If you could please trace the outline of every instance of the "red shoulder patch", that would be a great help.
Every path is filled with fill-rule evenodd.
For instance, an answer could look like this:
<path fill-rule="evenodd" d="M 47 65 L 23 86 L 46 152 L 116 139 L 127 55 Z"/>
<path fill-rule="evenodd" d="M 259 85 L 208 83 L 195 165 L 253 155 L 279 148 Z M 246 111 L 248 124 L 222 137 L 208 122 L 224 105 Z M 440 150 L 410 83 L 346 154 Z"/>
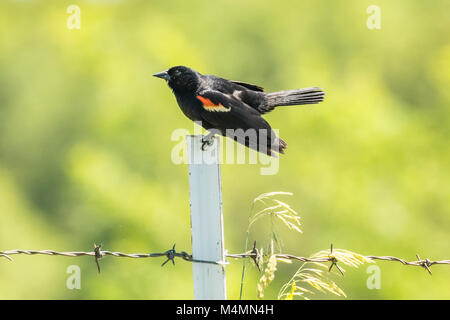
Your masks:
<path fill-rule="evenodd" d="M 214 104 L 210 99 L 202 97 L 203 96 L 197 95 L 197 99 L 199 99 L 202 103 L 203 107 L 206 111 L 221 112 L 228 112 L 232 109 L 230 108 L 225 107 L 221 104 Z"/>

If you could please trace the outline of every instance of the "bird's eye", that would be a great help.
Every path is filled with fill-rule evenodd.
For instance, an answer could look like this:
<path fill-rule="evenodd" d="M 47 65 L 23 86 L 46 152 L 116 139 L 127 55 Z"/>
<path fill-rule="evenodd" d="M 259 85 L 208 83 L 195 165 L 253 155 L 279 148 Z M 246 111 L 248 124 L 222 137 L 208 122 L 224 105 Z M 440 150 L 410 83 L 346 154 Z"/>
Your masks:
<path fill-rule="evenodd" d="M 181 71 L 177 70 L 175 70 L 174 73 L 175 76 L 177 76 L 181 75 Z"/>

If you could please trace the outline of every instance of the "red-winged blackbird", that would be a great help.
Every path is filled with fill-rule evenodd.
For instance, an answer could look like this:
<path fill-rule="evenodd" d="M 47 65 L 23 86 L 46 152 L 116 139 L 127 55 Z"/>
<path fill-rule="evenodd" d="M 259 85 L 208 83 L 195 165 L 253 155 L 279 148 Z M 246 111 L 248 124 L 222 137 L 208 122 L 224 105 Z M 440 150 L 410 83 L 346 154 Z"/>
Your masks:
<path fill-rule="evenodd" d="M 233 81 L 210 75 L 203 75 L 196 71 L 184 66 L 177 66 L 153 75 L 165 79 L 172 90 L 182 111 L 189 119 L 200 122 L 203 127 L 210 132 L 208 139 L 216 133 L 227 136 L 248 147 L 272 156 L 277 156 L 273 151 L 284 154 L 287 145 L 282 139 L 277 137 L 266 120 L 260 116 L 280 106 L 314 104 L 323 101 L 324 93 L 321 88 L 314 87 L 301 89 L 267 93 L 259 86 L 237 81 Z M 205 142 L 210 141 L 206 138 Z"/>

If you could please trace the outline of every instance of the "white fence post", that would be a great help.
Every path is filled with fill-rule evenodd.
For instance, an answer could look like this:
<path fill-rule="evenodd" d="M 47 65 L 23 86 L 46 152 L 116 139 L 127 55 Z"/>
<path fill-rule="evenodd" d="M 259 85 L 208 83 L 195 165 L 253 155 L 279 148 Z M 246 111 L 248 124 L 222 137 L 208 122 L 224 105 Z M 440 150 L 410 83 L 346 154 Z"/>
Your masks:
<path fill-rule="evenodd" d="M 215 137 L 213 145 L 209 146 L 202 150 L 202 135 L 186 136 L 188 150 L 191 218 L 192 246 L 193 259 L 208 261 L 225 261 L 222 205 L 219 140 Z M 226 282 L 224 265 L 193 262 L 194 299 L 201 300 L 226 300 Z"/>

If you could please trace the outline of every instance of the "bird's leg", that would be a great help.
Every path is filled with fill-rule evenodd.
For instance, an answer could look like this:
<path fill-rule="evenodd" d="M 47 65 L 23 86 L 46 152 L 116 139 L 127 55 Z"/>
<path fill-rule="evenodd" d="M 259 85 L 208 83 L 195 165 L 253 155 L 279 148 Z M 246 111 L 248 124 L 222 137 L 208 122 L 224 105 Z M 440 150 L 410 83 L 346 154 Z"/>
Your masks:
<path fill-rule="evenodd" d="M 203 136 L 202 141 L 202 148 L 201 146 L 202 151 L 205 151 L 207 146 L 211 146 L 214 142 L 214 137 L 215 133 L 214 132 L 210 132 L 205 136 Z"/>

